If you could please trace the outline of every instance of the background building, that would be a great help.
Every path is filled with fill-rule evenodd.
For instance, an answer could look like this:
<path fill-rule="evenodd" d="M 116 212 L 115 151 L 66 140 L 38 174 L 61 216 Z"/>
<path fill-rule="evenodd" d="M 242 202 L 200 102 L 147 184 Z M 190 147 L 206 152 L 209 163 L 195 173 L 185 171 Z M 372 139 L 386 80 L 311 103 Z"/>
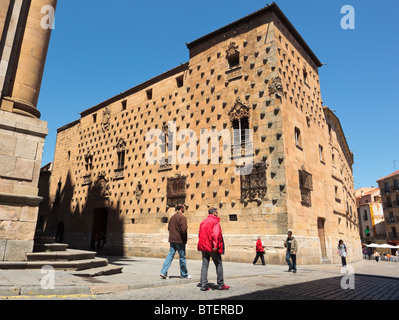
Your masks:
<path fill-rule="evenodd" d="M 45 217 L 45 234 L 58 237 L 62 231 L 63 241 L 74 247 L 84 249 L 92 248 L 96 235 L 106 233 L 104 252 L 109 254 L 163 257 L 169 250 L 167 224 L 177 203 L 186 203 L 189 232 L 187 254 L 189 258 L 200 258 L 196 249 L 199 224 L 206 216 L 210 205 L 219 209 L 226 248 L 225 261 L 252 261 L 257 236 L 261 235 L 266 247 L 267 263 L 285 263 L 284 241 L 289 229 L 299 241 L 299 263 L 338 262 L 337 248 L 338 240 L 343 238 L 349 249 L 349 260 L 362 259 L 352 173 L 353 157 L 338 118 L 321 100 L 318 70 L 322 64 L 275 3 L 187 44 L 190 61 L 181 65 L 82 112 L 81 118 L 58 129 L 52 174 L 50 179 L 49 204 L 41 214 Z M 225 147 L 223 137 L 206 138 L 206 148 L 199 144 L 194 146 L 177 134 L 187 132 L 186 138 L 201 137 L 201 130 L 230 133 L 232 146 Z M 154 144 L 153 136 L 146 140 L 146 135 L 152 130 L 158 130 L 157 134 L 165 139 L 156 151 L 151 150 Z M 163 160 L 154 164 L 146 162 L 146 155 L 159 156 L 160 150 L 165 155 Z M 250 174 L 238 175 L 251 162 L 254 167 Z M 197 160 L 186 163 L 181 161 L 182 154 Z M 254 134 L 250 137 L 245 135 L 247 128 Z M 210 157 L 216 148 L 218 152 L 215 158 Z"/>
<path fill-rule="evenodd" d="M 44 6 L 49 5 L 55 9 L 56 0 L 1 0 L 0 5 L 0 151 L 0 261 L 21 260 L 26 260 L 26 253 L 32 252 L 39 204 L 42 198 L 38 196 L 38 183 L 44 140 L 47 134 L 47 123 L 40 120 L 40 113 L 36 108 L 39 95 L 44 66 L 50 37 L 51 29 L 42 27 L 41 20 L 45 15 L 40 12 Z"/>
<path fill-rule="evenodd" d="M 399 170 L 398 170 L 384 177 L 377 180 L 381 194 L 381 198 L 385 220 L 386 225 L 387 237 L 388 242 L 393 243 L 399 246 L 399 237 L 398 233 L 399 229 Z"/>
<path fill-rule="evenodd" d="M 373 188 L 363 188 L 356 190 L 357 207 L 360 226 L 359 229 L 362 243 L 366 244 L 377 243 L 381 244 L 386 243 L 386 231 L 385 222 L 381 200 L 380 189 L 371 187 Z"/>

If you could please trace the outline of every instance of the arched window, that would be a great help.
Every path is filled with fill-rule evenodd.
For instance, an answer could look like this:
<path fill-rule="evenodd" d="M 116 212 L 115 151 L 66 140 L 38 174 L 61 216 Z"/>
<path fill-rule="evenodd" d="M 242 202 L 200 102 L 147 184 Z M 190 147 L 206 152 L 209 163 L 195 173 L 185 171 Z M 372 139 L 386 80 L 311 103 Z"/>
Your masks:
<path fill-rule="evenodd" d="M 120 139 L 117 144 L 116 146 L 118 159 L 117 166 L 118 169 L 124 168 L 125 162 L 125 152 L 126 144 L 124 140 L 122 139 Z"/>
<path fill-rule="evenodd" d="M 232 123 L 233 133 L 233 146 L 241 145 L 241 148 L 245 148 L 246 143 L 250 143 L 249 138 L 249 107 L 244 104 L 238 97 L 232 109 L 229 112 L 229 116 Z"/>
<path fill-rule="evenodd" d="M 122 139 L 119 139 L 119 140 L 116 146 L 117 155 L 118 159 L 117 160 L 117 168 L 115 168 L 115 175 L 114 179 L 119 179 L 119 178 L 123 179 L 124 177 L 125 157 L 126 142 Z"/>
<path fill-rule="evenodd" d="M 245 147 L 245 143 L 248 142 L 247 130 L 249 129 L 249 122 L 248 117 L 244 117 L 242 118 L 233 120 L 233 134 L 234 132 L 233 138 L 233 142 L 236 146 L 238 144 L 242 146 L 240 147 Z"/>

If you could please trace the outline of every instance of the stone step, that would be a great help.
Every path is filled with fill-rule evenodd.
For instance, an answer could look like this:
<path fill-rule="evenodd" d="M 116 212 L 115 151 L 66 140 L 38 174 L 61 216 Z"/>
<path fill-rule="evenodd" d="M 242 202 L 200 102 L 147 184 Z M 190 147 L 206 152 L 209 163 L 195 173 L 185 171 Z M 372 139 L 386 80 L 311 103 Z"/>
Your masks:
<path fill-rule="evenodd" d="M 72 271 L 84 270 L 86 269 L 104 267 L 108 265 L 108 260 L 104 258 L 95 258 L 91 259 L 78 260 L 66 261 L 38 261 L 6 262 L 0 262 L 0 269 L 6 270 L 17 269 L 40 269 L 45 266 L 52 266 L 55 270 Z"/>
<path fill-rule="evenodd" d="M 39 252 L 27 253 L 26 256 L 28 261 L 69 261 L 78 260 L 91 259 L 95 258 L 96 252 L 68 249 L 64 251 L 44 252 Z"/>
<path fill-rule="evenodd" d="M 35 243 L 54 243 L 55 239 L 54 237 L 44 236 L 36 236 L 34 240 Z"/>
<path fill-rule="evenodd" d="M 106 266 L 98 267 L 89 269 L 81 270 L 74 272 L 73 275 L 83 277 L 93 277 L 100 276 L 117 274 L 122 272 L 123 267 L 109 264 Z"/>
<path fill-rule="evenodd" d="M 329 258 L 325 257 L 322 257 L 321 263 L 324 264 L 332 264 L 332 262 Z"/>
<path fill-rule="evenodd" d="M 68 247 L 68 244 L 54 243 L 35 243 L 34 247 L 33 252 L 45 252 L 62 251 L 66 251 Z"/>

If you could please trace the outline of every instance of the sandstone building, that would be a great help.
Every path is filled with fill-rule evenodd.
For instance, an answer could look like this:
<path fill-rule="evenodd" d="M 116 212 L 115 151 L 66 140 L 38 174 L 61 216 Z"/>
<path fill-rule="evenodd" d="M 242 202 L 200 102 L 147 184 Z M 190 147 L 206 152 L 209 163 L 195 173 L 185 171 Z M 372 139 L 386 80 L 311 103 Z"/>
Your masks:
<path fill-rule="evenodd" d="M 387 241 L 395 245 L 399 245 L 399 170 L 397 170 L 392 173 L 388 175 L 377 180 L 378 185 L 381 193 L 381 199 L 386 226 L 386 231 Z"/>
<path fill-rule="evenodd" d="M 356 202 L 358 213 L 360 236 L 363 244 L 377 243 L 382 244 L 386 243 L 386 228 L 381 200 L 380 189 L 372 187 L 370 188 L 360 188 L 355 191 L 356 197 Z"/>
<path fill-rule="evenodd" d="M 322 64 L 275 3 L 187 44 L 190 61 L 81 112 L 81 118 L 58 129 L 54 161 L 50 181 L 49 206 L 41 212 L 44 233 L 55 236 L 72 247 L 84 249 L 93 248 L 95 236 L 103 232 L 106 236 L 104 252 L 110 254 L 164 257 L 169 250 L 167 224 L 176 203 L 187 203 L 186 215 L 189 223 L 188 258 L 200 258 L 196 249 L 199 224 L 206 217 L 209 205 L 218 207 L 226 246 L 225 260 L 247 262 L 253 260 L 256 238 L 260 234 L 265 244 L 267 263 L 285 263 L 284 240 L 289 229 L 299 241 L 298 263 L 315 263 L 339 261 L 336 248 L 339 239 L 343 239 L 349 248 L 349 260 L 361 259 L 361 252 L 352 173 L 353 158 L 338 118 L 322 101 L 318 71 Z M 207 149 L 200 142 L 193 147 L 190 138 L 201 138 L 202 130 L 208 130 Z M 224 144 L 224 137 L 214 137 L 211 132 L 231 132 L 231 146 Z M 157 146 L 155 137 L 148 132 L 156 132 L 164 138 Z M 148 155 L 155 157 L 165 156 L 154 163 L 148 162 Z M 182 162 L 183 154 L 197 161 Z M 240 174 L 250 164 L 254 166 L 250 172 Z M 218 156 L 212 157 L 215 148 Z"/>
<path fill-rule="evenodd" d="M 48 6 L 55 10 L 56 0 L 0 0 L 0 157 L 0 261 L 21 260 L 26 260 L 26 253 L 32 253 L 39 205 L 42 198 L 38 196 L 38 183 L 44 140 L 47 134 L 47 123 L 39 119 L 41 114 L 37 109 L 37 105 L 45 61 L 51 32 L 51 28 L 44 28 L 42 8 Z"/>

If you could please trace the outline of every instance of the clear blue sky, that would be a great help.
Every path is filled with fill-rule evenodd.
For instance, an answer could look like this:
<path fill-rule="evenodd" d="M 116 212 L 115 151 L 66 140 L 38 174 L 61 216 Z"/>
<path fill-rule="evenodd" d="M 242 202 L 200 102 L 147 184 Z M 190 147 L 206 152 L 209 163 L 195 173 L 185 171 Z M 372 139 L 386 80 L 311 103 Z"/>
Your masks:
<path fill-rule="evenodd" d="M 59 0 L 56 13 L 56 21 L 50 44 L 38 107 L 42 114 L 42 120 L 48 121 L 49 134 L 46 140 L 42 165 L 53 161 L 57 128 L 80 118 L 80 112 L 189 60 L 188 51 L 185 44 L 262 8 L 269 2 L 257 0 L 200 0 L 141 1 L 125 0 L 110 1 L 96 0 Z M 336 111 L 355 157 L 354 174 L 355 188 L 377 186 L 376 180 L 394 171 L 394 160 L 399 170 L 399 99 L 399 24 L 397 19 L 399 0 L 372 1 L 368 0 L 281 0 L 276 2 L 318 57 L 320 61 L 328 64 L 320 69 L 321 94 L 325 105 Z M 351 5 L 355 10 L 355 30 L 345 30 L 341 28 L 341 8 L 345 5 Z"/>

